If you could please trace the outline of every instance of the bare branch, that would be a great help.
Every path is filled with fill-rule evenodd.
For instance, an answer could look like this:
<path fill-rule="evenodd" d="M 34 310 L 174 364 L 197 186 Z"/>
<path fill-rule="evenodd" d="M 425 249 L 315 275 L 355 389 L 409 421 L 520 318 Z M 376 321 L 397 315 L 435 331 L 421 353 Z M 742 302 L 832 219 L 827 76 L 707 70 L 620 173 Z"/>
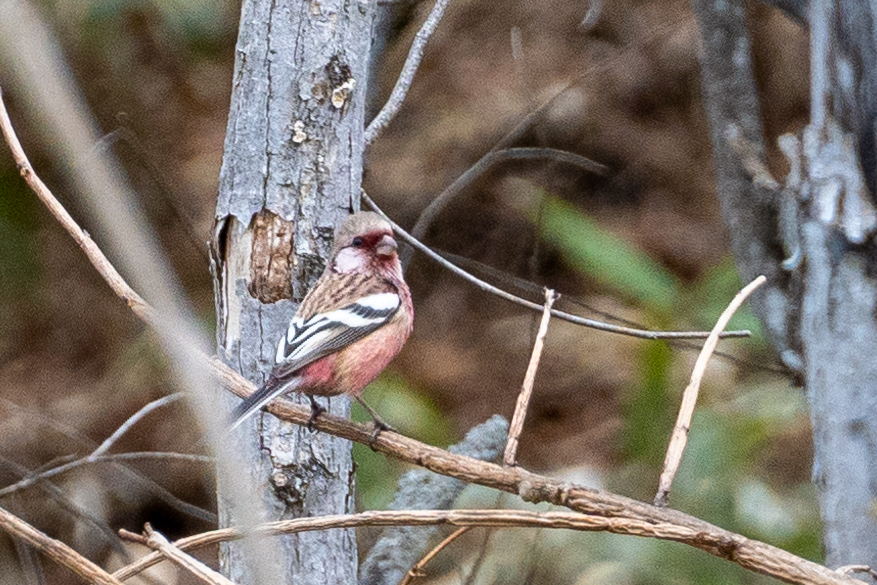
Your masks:
<path fill-rule="evenodd" d="M 443 258 L 420 241 L 414 238 L 386 215 L 363 190 L 362 196 L 366 203 L 389 222 L 396 233 L 409 243 L 448 270 L 475 285 L 482 290 L 522 306 L 541 313 L 543 309 L 541 305 L 513 295 L 480 279 L 461 269 Z M 598 330 L 651 340 L 664 339 L 691 339 L 708 338 L 709 332 L 694 331 L 686 332 L 650 331 L 620 326 L 589 319 L 552 309 L 551 315 L 560 319 Z M 725 332 L 719 337 L 726 338 L 748 337 L 752 334 L 747 330 Z"/>
<path fill-rule="evenodd" d="M 522 387 L 517 400 L 515 410 L 511 424 L 503 460 L 504 466 L 514 466 L 516 462 L 516 456 L 520 436 L 522 432 L 538 368 L 551 315 L 551 308 L 558 296 L 553 290 L 545 288 L 545 303 L 542 317 Z"/>
<path fill-rule="evenodd" d="M 514 494 L 529 502 L 547 502 L 583 513 L 609 518 L 626 518 L 651 525 L 668 524 L 708 535 L 722 545 L 708 546 L 703 543 L 680 540 L 753 571 L 776 577 L 787 582 L 811 585 L 815 583 L 851 583 L 856 581 L 838 581 L 841 577 L 829 569 L 762 542 L 749 539 L 673 509 L 660 508 L 622 496 L 532 473 L 520 467 L 509 468 L 450 453 L 392 432 L 382 432 L 376 439 L 372 437 L 373 425 L 358 424 L 336 416 L 322 414 L 313 424 L 315 429 L 370 446 L 374 450 L 408 463 L 420 466 L 437 473 Z M 213 359 L 214 371 L 224 386 L 238 396 L 245 397 L 255 391 L 255 386 L 218 360 Z M 310 408 L 280 399 L 268 405 L 269 412 L 284 420 L 305 426 L 310 418 Z"/>
<path fill-rule="evenodd" d="M 568 483 L 531 473 L 519 467 L 508 468 L 458 455 L 388 432 L 372 437 L 372 426 L 360 425 L 326 413 L 313 422 L 316 429 L 367 445 L 375 450 L 441 474 L 515 494 L 530 502 L 550 502 L 586 514 L 604 530 L 666 538 L 687 543 L 753 571 L 800 584 L 861 583 L 765 543 L 746 538 L 677 511 L 659 508 L 618 495 Z M 167 332 L 165 318 L 148 305 L 128 286 L 93 242 L 75 223 L 36 176 L 26 159 L 0 100 L 0 125 L 14 153 L 22 175 L 75 238 L 100 273 L 142 320 Z M 238 396 L 247 397 L 255 391 L 254 385 L 221 362 L 189 348 L 189 352 L 199 360 L 198 365 L 211 368 L 218 380 Z M 278 399 L 267 408 L 282 419 L 307 426 L 311 410 Z M 0 515 L 0 527 L 40 542 L 39 538 L 24 529 L 13 515 Z M 489 286 L 502 296 L 540 311 L 542 307 Z M 400 234 L 433 256 L 440 258 L 400 229 Z M 105 580 L 100 572 L 94 574 L 93 582 L 118 584 L 116 580 Z M 646 338 L 659 338 L 667 334 L 642 332 Z M 475 281 L 480 281 L 453 266 L 453 271 Z M 594 323 L 595 328 L 610 330 L 606 325 Z M 63 555 L 54 550 L 55 558 L 63 559 Z M 456 512 L 438 512 L 447 515 Z M 552 315 L 562 318 L 556 311 Z M 107 456 L 114 459 L 122 456 Z"/>
<path fill-rule="evenodd" d="M 387 102 L 378 114 L 369 124 L 364 133 L 364 140 L 366 145 L 370 145 L 383 131 L 398 112 L 406 96 L 421 61 L 427 42 L 439 23 L 450 0 L 436 0 L 431 12 L 420 29 L 416 34 L 401 72 Z"/>
<path fill-rule="evenodd" d="M 721 315 L 705 343 L 693 369 L 690 381 L 684 392 L 681 405 L 676 424 L 673 430 L 664 463 L 664 469 L 660 477 L 659 488 L 654 500 L 654 505 L 663 507 L 667 506 L 670 488 L 680 463 L 685 448 L 693 414 L 703 376 L 709 360 L 717 345 L 719 333 L 725 328 L 733 315 L 754 290 L 766 282 L 765 276 L 759 276 L 739 292 Z"/>
<path fill-rule="evenodd" d="M 496 528 L 524 527 L 598 531 L 682 542 L 727 557 L 747 551 L 742 545 L 747 539 L 738 535 L 729 536 L 722 531 L 716 532 L 679 525 L 671 521 L 651 521 L 630 517 L 607 517 L 602 515 L 565 512 L 540 512 L 517 510 L 407 510 L 403 511 L 372 511 L 355 514 L 293 519 L 268 523 L 245 530 L 238 528 L 221 529 L 181 539 L 173 544 L 183 551 L 253 535 L 266 536 L 284 535 L 307 531 L 366 526 L 412 526 L 445 525 L 465 527 L 482 526 Z M 861 585 L 861 582 L 781 551 L 774 549 L 799 561 L 794 568 L 782 566 L 781 562 L 764 573 L 791 583 Z M 154 552 L 115 572 L 114 577 L 126 579 L 160 562 L 163 557 Z"/>
<path fill-rule="evenodd" d="M 89 583 L 97 583 L 101 585 L 123 585 L 119 579 L 111 575 L 64 543 L 50 537 L 23 520 L 0 507 L 0 528 L 14 538 L 28 544 L 58 563 L 70 569 Z"/>

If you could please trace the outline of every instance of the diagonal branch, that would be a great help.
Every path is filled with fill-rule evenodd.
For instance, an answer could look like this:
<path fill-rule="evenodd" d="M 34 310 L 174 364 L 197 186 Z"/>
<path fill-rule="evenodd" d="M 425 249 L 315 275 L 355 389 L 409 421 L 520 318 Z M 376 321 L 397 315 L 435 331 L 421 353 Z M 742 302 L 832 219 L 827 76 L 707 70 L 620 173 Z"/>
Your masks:
<path fill-rule="evenodd" d="M 395 85 L 387 102 L 364 131 L 364 140 L 366 145 L 370 145 L 385 129 L 398 112 L 407 94 L 420 63 L 428 40 L 437 27 L 450 0 L 437 0 L 423 25 L 416 34 L 408 55 Z"/>

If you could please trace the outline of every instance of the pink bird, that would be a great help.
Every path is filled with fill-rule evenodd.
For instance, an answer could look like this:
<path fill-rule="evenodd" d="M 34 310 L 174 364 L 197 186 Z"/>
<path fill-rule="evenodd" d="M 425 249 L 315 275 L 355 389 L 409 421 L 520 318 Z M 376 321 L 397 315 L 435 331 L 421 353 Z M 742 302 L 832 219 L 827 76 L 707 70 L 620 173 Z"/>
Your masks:
<path fill-rule="evenodd" d="M 312 397 L 346 394 L 358 400 L 375 420 L 376 432 L 389 428 L 361 398 L 362 391 L 388 364 L 399 352 L 409 336 L 413 326 L 413 307 L 409 289 L 404 280 L 391 227 L 381 216 L 371 212 L 359 212 L 349 217 L 336 231 L 332 257 L 324 273 L 305 297 L 291 321 L 287 333 L 279 340 L 274 366 L 266 383 L 236 408 L 233 415 L 232 429 L 282 393 L 301 392 L 309 396 L 312 408 L 312 421 L 324 410 Z"/>

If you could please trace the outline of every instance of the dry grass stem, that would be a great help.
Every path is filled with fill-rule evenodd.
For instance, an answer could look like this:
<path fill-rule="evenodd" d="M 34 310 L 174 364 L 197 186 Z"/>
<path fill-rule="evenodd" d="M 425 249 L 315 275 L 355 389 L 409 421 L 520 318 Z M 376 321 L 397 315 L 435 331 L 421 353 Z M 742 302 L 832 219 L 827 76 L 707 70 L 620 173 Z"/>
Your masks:
<path fill-rule="evenodd" d="M 705 370 L 718 342 L 720 332 L 725 328 L 733 315 L 753 291 L 766 282 L 765 276 L 759 276 L 739 292 L 721 315 L 705 343 L 693 369 L 689 384 L 684 391 L 680 409 L 667 451 L 657 493 L 654 500 L 655 506 L 664 506 L 668 504 L 669 492 L 682 458 L 687 441 L 688 434 L 701 383 Z"/>
<path fill-rule="evenodd" d="M 536 373 L 538 369 L 551 316 L 551 309 L 558 296 L 553 290 L 546 288 L 544 292 L 545 296 L 545 302 L 541 321 L 536 337 L 528 366 L 518 399 L 509 431 L 509 435 L 503 458 L 504 466 L 514 466 L 516 461 L 516 455 L 534 385 Z"/>

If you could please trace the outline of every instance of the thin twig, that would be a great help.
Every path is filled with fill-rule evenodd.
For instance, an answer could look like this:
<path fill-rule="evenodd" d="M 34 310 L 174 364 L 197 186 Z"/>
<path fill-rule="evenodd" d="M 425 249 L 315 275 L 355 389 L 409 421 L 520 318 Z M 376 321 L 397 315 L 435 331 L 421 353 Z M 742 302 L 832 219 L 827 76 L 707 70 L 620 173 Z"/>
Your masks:
<path fill-rule="evenodd" d="M 667 506 L 671 486 L 679 467 L 685 447 L 700 386 L 705 370 L 712 354 L 716 347 L 720 333 L 727 325 L 733 315 L 753 291 L 766 282 L 765 276 L 759 276 L 739 292 L 721 315 L 705 343 L 693 369 L 690 381 L 684 392 L 680 409 L 667 451 L 657 493 L 654 500 L 656 506 Z"/>
<path fill-rule="evenodd" d="M 607 167 L 588 158 L 571 152 L 541 147 L 519 147 L 490 151 L 469 168 L 431 202 L 421 213 L 410 234 L 418 240 L 423 240 L 426 232 L 435 219 L 464 189 L 496 164 L 511 161 L 549 159 L 578 167 L 586 171 L 603 176 L 609 171 Z M 407 268 L 414 250 L 407 246 L 401 253 L 400 258 L 403 268 Z"/>
<path fill-rule="evenodd" d="M 436 0 L 431 12 L 415 36 L 405 62 L 391 94 L 386 103 L 364 131 L 364 141 L 367 147 L 381 134 L 398 112 L 404 100 L 411 85 L 422 58 L 427 42 L 439 23 L 450 0 Z"/>
<path fill-rule="evenodd" d="M 433 249 L 444 259 L 455 264 L 473 274 L 486 276 L 502 284 L 522 292 L 538 295 L 544 290 L 544 286 L 523 278 L 518 277 L 489 265 L 458 255 L 438 249 Z M 566 302 L 571 303 L 607 320 L 623 325 L 641 329 L 642 325 L 632 320 L 624 318 L 596 308 L 580 298 L 569 294 L 565 294 L 557 300 L 557 305 Z M 790 371 L 780 366 L 764 365 L 723 352 L 716 350 L 713 355 L 735 364 L 783 376 L 788 376 Z M 668 342 L 674 347 L 686 350 L 695 350 L 699 352 L 702 346 L 695 343 L 683 340 L 672 340 Z"/>
<path fill-rule="evenodd" d="M 52 482 L 40 479 L 38 486 L 63 509 L 67 511 L 85 523 L 93 526 L 104 538 L 116 553 L 126 557 L 130 556 L 123 546 L 114 530 L 102 520 L 94 515 L 66 494 Z M 33 472 L 18 463 L 0 455 L 0 464 L 9 468 L 15 473 L 23 478 L 29 477 Z"/>
<path fill-rule="evenodd" d="M 425 568 L 428 563 L 453 541 L 473 528 L 470 526 L 466 526 L 455 531 L 443 540 L 430 551 L 417 563 L 412 567 L 398 585 L 409 585 L 415 579 L 425 576 Z"/>
<path fill-rule="evenodd" d="M 119 463 L 115 463 L 111 466 L 128 481 L 132 482 L 152 496 L 162 501 L 172 508 L 186 514 L 212 524 L 217 523 L 217 516 L 211 512 L 182 500 L 162 486 L 139 472 L 125 465 Z M 84 449 L 92 450 L 96 448 L 97 443 L 89 439 L 76 429 L 42 414 L 18 405 L 7 399 L 0 398 L 3 407 L 19 416 L 29 418 L 58 432 Z M 130 486 L 120 481 L 117 475 L 114 481 L 110 482 L 107 487 L 114 492 L 119 494 L 123 493 L 130 495 Z M 78 456 L 72 455 L 67 457 L 65 461 L 75 460 Z M 54 467 L 54 465 L 43 466 L 43 469 Z M 38 473 L 39 469 L 32 472 Z"/>
<path fill-rule="evenodd" d="M 414 238 L 386 215 L 363 190 L 362 198 L 372 209 L 384 217 L 390 224 L 396 233 L 403 239 L 448 270 L 476 286 L 482 290 L 509 301 L 541 313 L 543 306 L 511 294 L 472 275 L 446 260 L 423 243 Z M 700 331 L 677 332 L 671 331 L 652 331 L 630 328 L 589 319 L 552 309 L 550 314 L 557 318 L 598 330 L 651 340 L 666 339 L 699 339 L 708 337 L 710 332 Z M 752 334 L 748 330 L 723 332 L 720 337 L 724 338 L 734 338 L 747 337 Z"/>
<path fill-rule="evenodd" d="M 111 575 L 64 543 L 50 537 L 23 520 L 0 507 L 0 528 L 14 538 L 28 544 L 58 563 L 70 569 L 89 583 L 97 583 L 101 585 L 123 585 L 119 579 Z"/>
<path fill-rule="evenodd" d="M 16 135 L 2 98 L 2 89 L 0 89 L 0 127 L 21 175 L 40 200 L 85 253 L 88 259 L 110 286 L 115 294 L 128 304 L 134 313 L 152 327 L 160 329 L 162 325 L 160 315 L 131 288 L 89 235 L 80 227 L 37 175 L 29 161 Z"/>
<path fill-rule="evenodd" d="M 215 463 L 214 458 L 202 455 L 171 452 L 128 452 L 123 453 L 99 456 L 95 457 L 89 456 L 34 474 L 16 483 L 0 489 L 0 497 L 7 495 L 28 487 L 38 482 L 84 465 L 103 462 L 116 462 L 122 460 L 157 459 L 172 460 L 181 460 L 202 463 Z"/>
<path fill-rule="evenodd" d="M 179 393 L 175 393 L 153 401 L 145 405 L 130 417 L 119 427 L 97 448 L 89 455 L 88 459 L 91 460 L 102 455 L 108 451 L 116 441 L 120 438 L 140 420 L 155 409 L 159 408 L 183 398 L 183 394 Z"/>
<path fill-rule="evenodd" d="M 522 387 L 517 400 L 515 410 L 511 424 L 503 460 L 504 466 L 514 466 L 516 462 L 516 455 L 534 384 L 537 370 L 540 362 L 551 314 L 551 308 L 557 298 L 555 291 L 545 288 L 545 301 L 543 313 Z"/>
<path fill-rule="evenodd" d="M 173 562 L 186 570 L 202 581 L 211 585 L 235 585 L 233 582 L 195 558 L 185 553 L 175 546 L 162 534 L 152 529 L 150 524 L 146 523 L 144 528 L 145 544 Z"/>

